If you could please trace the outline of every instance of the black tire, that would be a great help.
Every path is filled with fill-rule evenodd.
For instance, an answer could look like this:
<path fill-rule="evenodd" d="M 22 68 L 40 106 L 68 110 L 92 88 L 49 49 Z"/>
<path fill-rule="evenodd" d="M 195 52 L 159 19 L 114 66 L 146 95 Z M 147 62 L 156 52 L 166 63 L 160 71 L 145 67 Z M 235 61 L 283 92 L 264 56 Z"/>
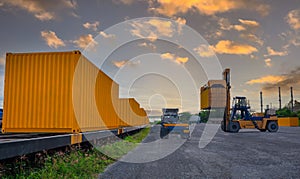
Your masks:
<path fill-rule="evenodd" d="M 269 121 L 269 123 L 267 125 L 267 130 L 270 132 L 277 132 L 279 127 L 278 126 L 277 122 L 273 121 Z"/>
<path fill-rule="evenodd" d="M 229 130 L 230 132 L 235 133 L 239 132 L 240 126 L 238 122 L 229 122 Z"/>
<path fill-rule="evenodd" d="M 161 127 L 160 134 L 160 138 L 162 139 L 167 138 L 168 133 L 167 129 L 166 129 L 163 127 Z"/>
<path fill-rule="evenodd" d="M 259 129 L 261 133 L 262 132 L 266 132 L 266 129 Z"/>
<path fill-rule="evenodd" d="M 225 131 L 225 126 L 224 128 L 225 124 L 224 126 L 224 120 L 222 120 L 221 123 L 221 127 L 222 131 Z"/>

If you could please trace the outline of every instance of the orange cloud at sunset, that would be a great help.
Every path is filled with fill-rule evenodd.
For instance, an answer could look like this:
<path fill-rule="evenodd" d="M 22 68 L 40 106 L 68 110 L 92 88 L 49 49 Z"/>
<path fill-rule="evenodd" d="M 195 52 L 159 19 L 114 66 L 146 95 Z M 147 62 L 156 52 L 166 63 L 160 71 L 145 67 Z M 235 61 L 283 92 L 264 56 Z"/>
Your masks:
<path fill-rule="evenodd" d="M 214 50 L 216 53 L 223 54 L 231 54 L 244 55 L 248 55 L 254 52 L 255 52 L 259 51 L 254 47 L 250 45 L 237 43 L 237 42 L 226 40 L 221 40 L 214 46 Z"/>
<path fill-rule="evenodd" d="M 269 10 L 269 6 L 268 5 L 255 3 L 241 0 L 240 1 L 228 0 L 190 0 L 186 1 L 166 0 L 156 0 L 159 5 L 158 7 L 153 7 L 149 9 L 157 13 L 165 15 L 170 17 L 175 15 L 178 14 L 183 14 L 188 12 L 189 11 L 195 11 L 195 10 L 202 14 L 209 15 L 214 15 L 218 13 L 222 13 L 237 9 L 243 8 L 247 8 L 251 7 L 258 12 L 263 15 L 267 15 Z"/>
<path fill-rule="evenodd" d="M 73 41 L 74 44 L 78 47 L 84 49 L 90 44 L 91 46 L 92 47 L 96 45 L 98 43 L 92 38 L 94 37 L 90 34 L 86 34 L 88 35 L 83 35 L 78 38 L 78 39 Z"/>
<path fill-rule="evenodd" d="M 65 46 L 65 43 L 61 39 L 57 37 L 56 33 L 52 31 L 41 31 L 41 35 L 42 37 L 46 42 L 49 47 L 57 48 L 63 46 Z"/>
<path fill-rule="evenodd" d="M 275 84 L 285 80 L 286 78 L 285 76 L 281 76 L 267 75 L 269 76 L 264 76 L 260 78 L 249 80 L 251 81 L 246 82 L 246 84 L 251 84 L 249 85 L 256 84 Z"/>

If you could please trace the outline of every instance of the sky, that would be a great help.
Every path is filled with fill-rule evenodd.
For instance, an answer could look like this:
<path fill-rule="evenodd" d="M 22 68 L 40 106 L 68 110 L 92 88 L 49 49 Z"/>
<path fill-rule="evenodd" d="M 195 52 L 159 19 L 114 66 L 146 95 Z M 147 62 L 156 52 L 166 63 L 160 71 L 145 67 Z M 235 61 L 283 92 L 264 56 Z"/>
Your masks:
<path fill-rule="evenodd" d="M 271 104 L 274 108 L 278 108 L 278 86 L 282 88 L 282 102 L 284 106 L 290 99 L 289 87 L 293 86 L 295 99 L 300 100 L 300 36 L 300 3 L 296 0 L 201 0 L 182 1 L 178 0 L 91 0 L 87 1 L 71 0 L 0 0 L 0 20 L 2 24 L 0 34 L 0 100 L 3 100 L 3 93 L 5 62 L 5 53 L 11 52 L 67 51 L 74 50 L 80 50 L 88 57 L 95 52 L 86 50 L 88 47 L 107 48 L 106 44 L 118 44 L 118 48 L 113 51 L 99 68 L 120 84 L 120 97 L 134 97 L 146 109 L 153 112 L 158 111 L 163 107 L 179 107 L 182 111 L 199 112 L 199 88 L 205 84 L 208 79 L 222 78 L 208 75 L 208 73 L 218 73 L 227 68 L 231 69 L 232 96 L 247 96 L 253 109 L 258 111 L 260 107 L 259 102 L 259 92 L 263 91 L 264 105 Z M 117 43 L 128 33 L 133 40 L 121 45 Z M 114 25 L 119 24 L 129 20 L 125 29 L 120 28 L 114 32 Z M 203 63 L 214 64 L 217 60 L 220 66 L 209 70 Z M 192 35 L 194 30 L 201 38 Z M 142 19 L 144 17 L 156 17 Z M 186 45 L 182 46 L 179 42 Z"/>

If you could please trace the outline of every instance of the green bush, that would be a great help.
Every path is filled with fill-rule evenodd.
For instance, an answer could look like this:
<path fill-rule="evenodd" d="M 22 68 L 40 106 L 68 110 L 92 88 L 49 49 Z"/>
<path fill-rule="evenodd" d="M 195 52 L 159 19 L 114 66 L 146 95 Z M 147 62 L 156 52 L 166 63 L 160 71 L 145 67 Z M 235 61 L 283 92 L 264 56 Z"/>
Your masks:
<path fill-rule="evenodd" d="M 297 117 L 298 116 L 299 118 L 300 114 L 300 113 L 296 114 L 298 113 L 293 112 L 289 109 L 286 107 L 285 107 L 281 109 L 276 111 L 276 115 L 280 117 Z"/>

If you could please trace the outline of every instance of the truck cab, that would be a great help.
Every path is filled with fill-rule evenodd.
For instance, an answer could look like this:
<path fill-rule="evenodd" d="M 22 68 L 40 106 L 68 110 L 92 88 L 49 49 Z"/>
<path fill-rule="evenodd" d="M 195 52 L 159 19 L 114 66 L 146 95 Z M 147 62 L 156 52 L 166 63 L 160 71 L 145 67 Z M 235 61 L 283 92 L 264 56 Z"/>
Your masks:
<path fill-rule="evenodd" d="M 163 138 L 167 138 L 170 133 L 180 134 L 181 137 L 185 139 L 189 138 L 190 136 L 189 124 L 180 123 L 179 119 L 179 115 L 178 113 L 179 109 L 177 108 L 164 108 L 162 109 L 161 124 L 160 137 Z"/>

